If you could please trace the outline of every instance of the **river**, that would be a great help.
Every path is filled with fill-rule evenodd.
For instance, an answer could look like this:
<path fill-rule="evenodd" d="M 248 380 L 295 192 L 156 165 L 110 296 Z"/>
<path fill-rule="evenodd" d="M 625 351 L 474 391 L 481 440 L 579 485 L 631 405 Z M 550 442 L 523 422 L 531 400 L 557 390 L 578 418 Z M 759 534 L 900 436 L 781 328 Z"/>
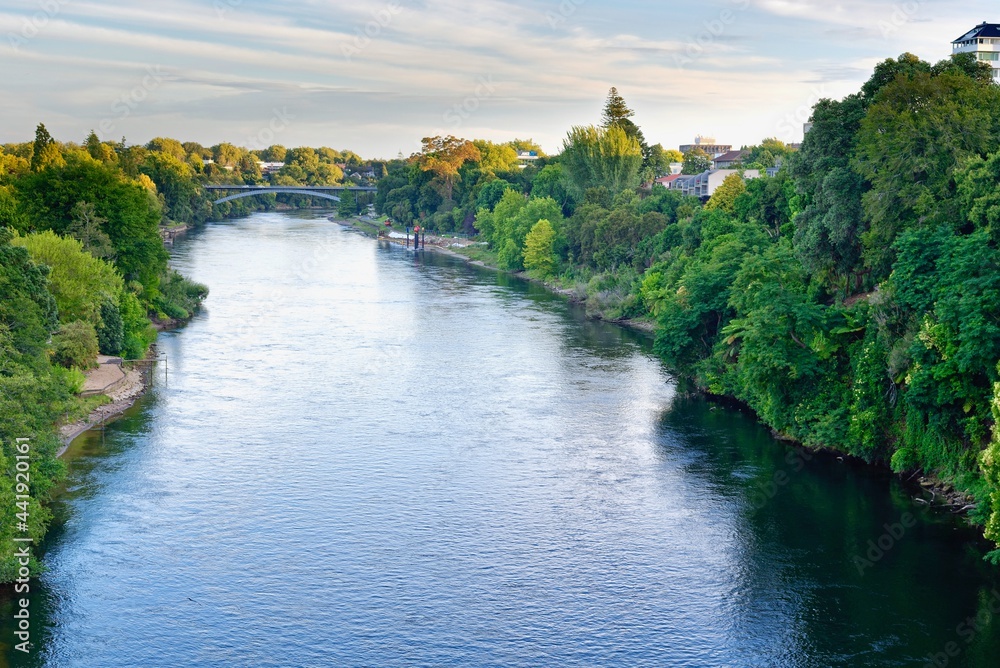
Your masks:
<path fill-rule="evenodd" d="M 644 336 L 586 318 L 581 310 L 533 285 L 427 251 L 421 254 L 359 236 L 316 215 L 263 214 L 212 226 L 176 244 L 172 265 L 212 289 L 204 309 L 186 328 L 161 335 L 156 386 L 121 421 L 77 440 L 69 452 L 70 474 L 46 548 L 47 571 L 32 605 L 33 655 L 7 654 L 11 666 L 93 667 L 218 666 L 995 666 L 1000 652 L 1000 578 L 981 560 L 986 546 L 950 514 L 923 509 L 890 475 L 824 455 L 810 456 L 775 440 L 747 414 L 680 393 Z M 9 605 L 1 629 L 10 638 Z"/>

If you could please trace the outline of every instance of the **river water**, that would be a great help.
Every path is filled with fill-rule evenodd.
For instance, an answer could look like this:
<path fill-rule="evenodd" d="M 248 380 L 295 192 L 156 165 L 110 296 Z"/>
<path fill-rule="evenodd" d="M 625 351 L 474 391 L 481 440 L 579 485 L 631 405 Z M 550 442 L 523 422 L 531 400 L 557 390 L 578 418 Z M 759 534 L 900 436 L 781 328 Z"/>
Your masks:
<path fill-rule="evenodd" d="M 211 227 L 177 244 L 173 265 L 213 290 L 203 312 L 181 331 L 161 335 L 159 345 L 169 362 L 158 367 L 156 386 L 124 419 L 73 444 L 68 489 L 56 505 L 57 521 L 46 546 L 49 569 L 32 604 L 35 653 L 7 655 L 11 666 L 95 667 L 214 666 L 996 666 L 1000 650 L 1000 581 L 981 559 L 985 546 L 948 514 L 923 510 L 892 477 L 827 456 L 811 457 L 779 442 L 744 413 L 678 393 L 645 337 L 588 319 L 578 309 L 534 286 L 431 252 L 419 254 L 362 237 L 319 217 L 267 213 Z M 4 609 L 3 643 L 10 639 L 9 605 Z"/>

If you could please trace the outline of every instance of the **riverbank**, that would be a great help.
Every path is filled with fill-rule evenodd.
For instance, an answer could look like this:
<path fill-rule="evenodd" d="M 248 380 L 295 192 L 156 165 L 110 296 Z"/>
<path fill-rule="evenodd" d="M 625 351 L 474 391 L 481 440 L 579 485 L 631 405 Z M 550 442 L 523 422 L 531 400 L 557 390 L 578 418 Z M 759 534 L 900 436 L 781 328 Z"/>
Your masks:
<path fill-rule="evenodd" d="M 483 253 L 478 243 L 465 239 L 427 235 L 422 240 L 422 249 L 427 249 L 463 260 L 471 265 L 509 274 L 526 281 L 542 286 L 551 291 L 564 297 L 571 303 L 587 306 L 588 301 L 586 290 L 567 288 L 555 282 L 539 278 L 525 271 L 511 272 L 502 269 L 482 258 Z M 656 323 L 651 320 L 643 319 L 613 318 L 601 309 L 587 309 L 587 314 L 595 319 L 626 327 L 652 335 L 656 330 Z M 380 239 L 401 245 L 405 243 L 406 239 L 384 236 L 379 236 Z M 357 228 L 342 221 L 331 218 L 332 222 L 337 222 L 346 226 Z"/>
<path fill-rule="evenodd" d="M 977 501 L 968 494 L 958 489 L 950 482 L 935 476 L 909 472 L 894 474 L 910 492 L 915 503 L 939 508 L 955 514 L 962 514 L 970 524 L 977 525 L 970 515 L 978 509 Z M 473 241 L 427 235 L 424 248 L 461 259 L 472 265 L 500 272 L 505 271 L 484 260 L 485 251 Z M 585 290 L 567 288 L 555 282 L 538 278 L 522 271 L 506 273 L 542 286 L 566 298 L 572 303 L 586 305 L 588 300 Z M 588 309 L 588 314 L 596 319 L 641 331 L 654 336 L 658 327 L 653 320 L 619 319 L 609 317 L 599 309 Z M 714 395 L 702 388 L 696 386 L 699 393 L 713 401 L 737 406 L 752 415 L 759 422 L 769 427 L 752 408 L 734 397 Z M 793 438 L 772 429 L 773 436 L 778 440 L 812 451 L 823 451 L 839 457 L 848 457 L 854 460 L 863 461 L 838 449 L 830 447 L 809 448 Z M 886 471 L 892 470 L 888 465 L 876 463 L 864 463 L 873 468 Z M 403 239 L 381 237 L 388 241 L 403 244 Z"/>
<path fill-rule="evenodd" d="M 111 399 L 111 403 L 105 404 L 92 411 L 86 418 L 60 427 L 59 434 L 62 445 L 56 456 L 61 457 L 68 449 L 74 440 L 85 432 L 114 420 L 121 416 L 126 411 L 148 390 L 150 384 L 146 382 L 145 374 L 139 369 L 131 368 L 126 371 L 124 380 L 112 391 L 105 394 Z M 151 355 L 146 359 L 152 359 L 152 348 Z"/>

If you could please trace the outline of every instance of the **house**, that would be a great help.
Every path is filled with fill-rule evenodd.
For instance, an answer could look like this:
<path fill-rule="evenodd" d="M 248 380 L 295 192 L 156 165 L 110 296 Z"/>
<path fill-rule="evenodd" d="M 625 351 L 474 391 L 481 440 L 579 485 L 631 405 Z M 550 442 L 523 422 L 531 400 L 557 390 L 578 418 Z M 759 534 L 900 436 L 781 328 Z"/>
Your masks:
<path fill-rule="evenodd" d="M 689 195 L 693 196 L 694 190 L 694 183 L 697 178 L 697 175 L 688 175 L 678 174 L 676 178 L 664 184 L 668 188 L 672 190 L 680 191 L 682 195 Z"/>
<path fill-rule="evenodd" d="M 749 154 L 749 151 L 741 150 L 729 151 L 715 158 L 713 162 L 715 169 L 729 169 L 741 164 L 743 159 Z"/>
<path fill-rule="evenodd" d="M 698 135 L 695 139 L 695 144 L 682 145 L 678 148 L 682 154 L 686 154 L 696 148 L 700 149 L 706 153 L 712 158 L 719 156 L 733 150 L 731 145 L 724 145 L 716 143 L 715 138 L 702 136 Z"/>
<path fill-rule="evenodd" d="M 261 173 L 265 175 L 275 173 L 281 170 L 285 164 L 284 162 L 274 162 L 258 161 L 257 163 Z"/>
<path fill-rule="evenodd" d="M 681 175 L 678 173 L 667 175 L 655 179 L 654 184 L 658 184 L 664 186 L 662 187 L 671 188 L 670 184 L 679 179 Z"/>
<path fill-rule="evenodd" d="M 973 53 L 979 61 L 988 63 L 993 69 L 994 79 L 1000 83 L 1000 24 L 992 24 L 984 22 L 952 42 L 953 54 L 964 53 Z"/>
<path fill-rule="evenodd" d="M 520 169 L 523 169 L 539 159 L 538 153 L 534 151 L 518 151 L 517 154 L 518 165 Z"/>
<path fill-rule="evenodd" d="M 707 199 L 720 187 L 727 177 L 733 174 L 740 174 L 744 180 L 747 180 L 760 177 L 760 173 L 753 170 L 746 171 L 730 169 L 709 170 L 697 175 L 681 175 L 667 184 L 667 187 L 673 190 L 679 190 L 684 196 L 692 196 Z"/>

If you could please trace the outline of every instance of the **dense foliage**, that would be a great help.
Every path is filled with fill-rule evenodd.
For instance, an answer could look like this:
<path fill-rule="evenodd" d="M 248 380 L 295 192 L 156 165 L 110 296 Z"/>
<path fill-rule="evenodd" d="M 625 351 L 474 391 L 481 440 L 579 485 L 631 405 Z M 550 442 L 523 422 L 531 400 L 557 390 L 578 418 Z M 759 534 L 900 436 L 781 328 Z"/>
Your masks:
<path fill-rule="evenodd" d="M 475 191 L 475 225 L 489 249 L 480 254 L 503 269 L 523 270 L 577 294 L 591 311 L 607 318 L 648 318 L 657 322 L 657 351 L 672 367 L 705 390 L 741 400 L 778 433 L 809 445 L 827 447 L 910 474 L 918 472 L 945 480 L 978 501 L 972 517 L 987 524 L 987 535 L 1000 543 L 1000 444 L 993 411 L 1000 401 L 1000 91 L 984 65 L 963 54 L 933 65 L 908 54 L 881 63 L 859 92 L 839 101 L 821 100 L 814 109 L 811 129 L 798 151 L 771 138 L 744 150 L 742 161 L 747 168 L 781 167 L 775 176 L 745 179 L 732 175 L 705 203 L 662 188 L 638 188 L 644 155 L 624 101 L 612 90 L 602 126 L 575 127 L 568 133 L 562 154 L 517 174 L 491 179 Z M 382 205 L 407 188 L 416 196 L 422 185 L 401 175 L 380 194 Z M 469 203 L 439 208 L 427 218 L 438 221 L 454 210 L 464 221 Z M 700 172 L 709 166 L 704 155 L 685 155 L 685 171 Z M 424 215 L 419 204 L 407 213 Z"/>

